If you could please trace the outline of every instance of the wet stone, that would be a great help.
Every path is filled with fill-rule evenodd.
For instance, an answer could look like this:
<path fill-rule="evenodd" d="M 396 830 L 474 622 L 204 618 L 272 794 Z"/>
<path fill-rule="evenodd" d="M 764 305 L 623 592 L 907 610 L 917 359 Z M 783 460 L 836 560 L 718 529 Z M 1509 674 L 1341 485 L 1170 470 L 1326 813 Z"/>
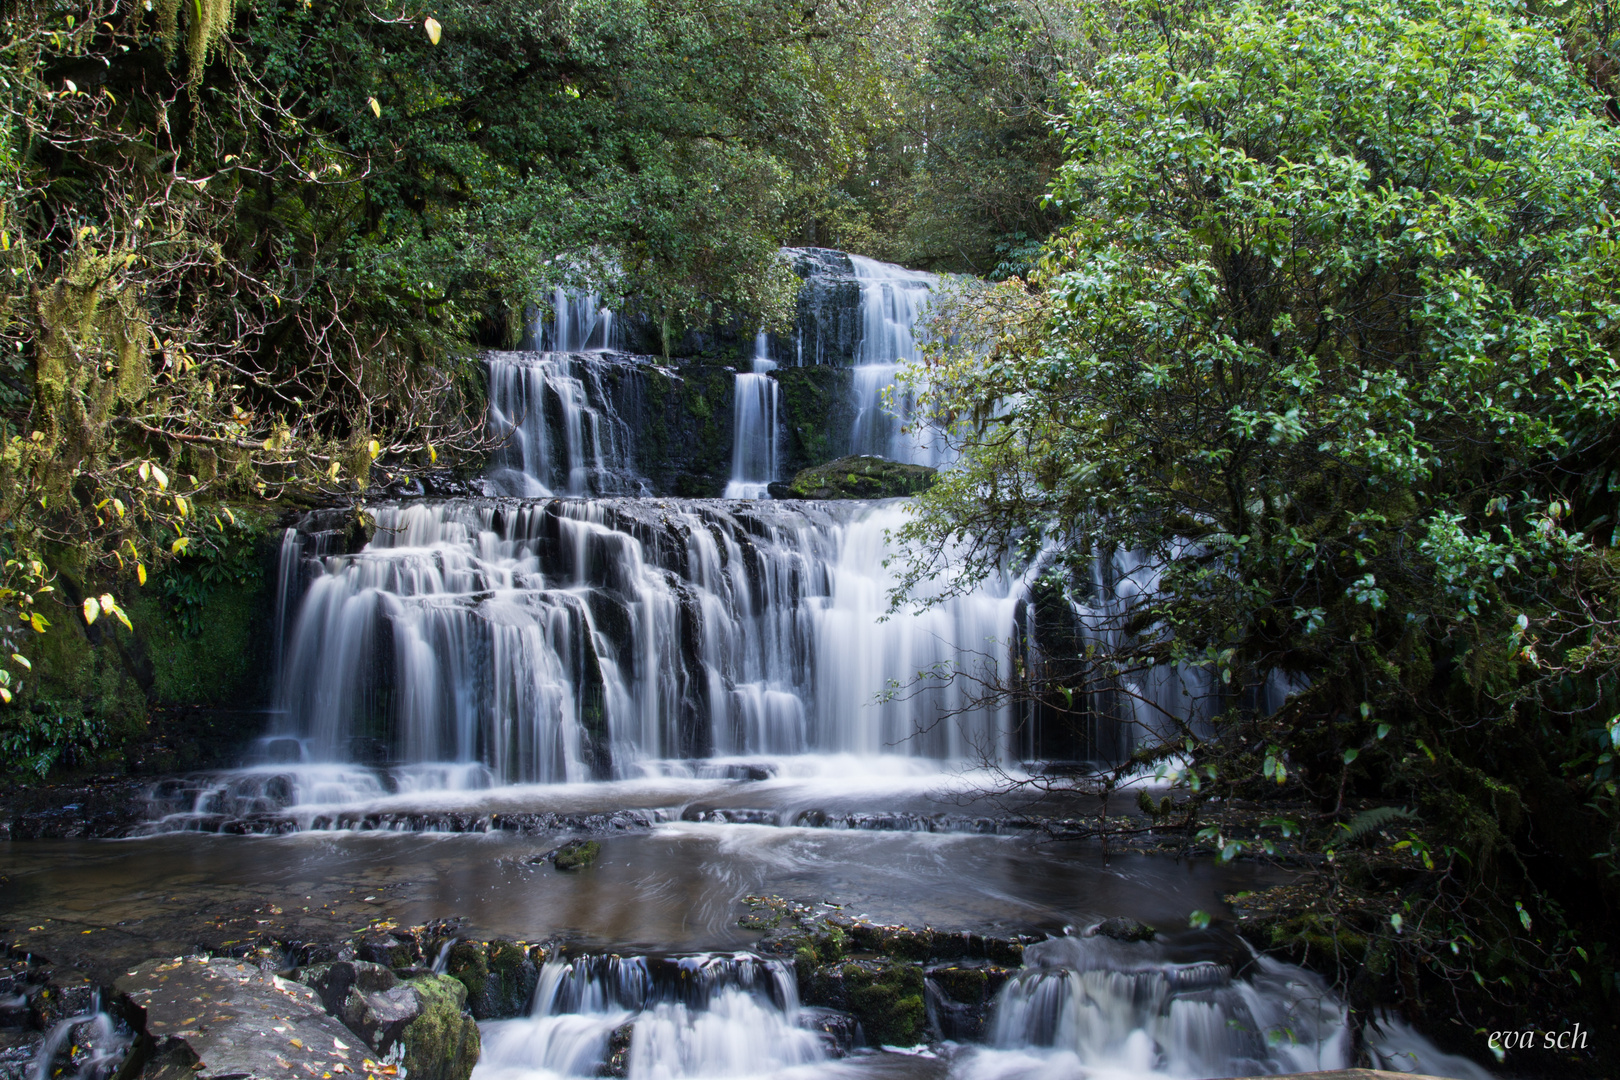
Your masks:
<path fill-rule="evenodd" d="M 29 1063 L 36 1055 L 44 1040 L 44 1033 L 30 1028 L 0 1028 L 0 1080 L 25 1080 Z"/>
<path fill-rule="evenodd" d="M 1087 936 L 1101 936 L 1124 942 L 1136 942 L 1152 940 L 1156 934 L 1155 929 L 1131 918 L 1121 917 L 1114 917 L 1105 920 L 1087 932 Z"/>
<path fill-rule="evenodd" d="M 202 1067 L 191 1074 L 204 1080 L 214 1077 L 279 1077 L 349 1073 L 358 1071 L 367 1054 L 359 1038 L 326 1012 L 315 989 L 259 970 L 255 964 L 224 959 L 185 958 L 145 962 L 119 979 L 116 986 L 145 1011 L 147 1031 L 156 1038 L 184 1040 L 196 1054 Z"/>
<path fill-rule="evenodd" d="M 570 872 L 580 870 L 591 864 L 600 854 L 600 845 L 594 840 L 574 840 L 562 846 L 552 856 L 553 865 L 558 871 Z"/>

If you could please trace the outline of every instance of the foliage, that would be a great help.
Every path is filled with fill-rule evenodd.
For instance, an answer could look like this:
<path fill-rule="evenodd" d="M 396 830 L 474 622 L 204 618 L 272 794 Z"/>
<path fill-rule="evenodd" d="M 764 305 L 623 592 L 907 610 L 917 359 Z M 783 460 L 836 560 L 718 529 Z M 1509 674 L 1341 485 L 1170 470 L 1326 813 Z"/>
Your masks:
<path fill-rule="evenodd" d="M 158 564 L 182 560 L 164 590 L 193 633 L 207 585 L 219 539 L 207 524 L 226 500 L 352 500 L 373 481 L 486 451 L 476 347 L 517 344 L 531 303 L 557 285 L 590 284 L 637 299 L 632 314 L 673 341 L 687 326 L 780 324 L 797 284 L 775 249 L 859 152 L 855 139 L 880 103 L 870 28 L 883 22 L 890 0 L 516 3 L 511 0 L 448 0 L 448 5 L 155 0 L 23 0 L 0 18 L 0 412 L 0 594 L 4 655 L 25 656 L 30 635 L 47 629 L 32 604 L 55 580 L 43 551 L 74 551 L 76 584 L 95 598 L 82 617 L 119 616 Z M 27 658 L 0 668 L 0 701 L 11 697 Z"/>
<path fill-rule="evenodd" d="M 1412 801 L 1448 840 L 1447 854 L 1423 858 L 1399 894 L 1408 913 L 1365 932 L 1442 984 L 1486 982 L 1508 1002 L 1537 977 L 1611 982 L 1615 969 L 1586 948 L 1620 900 L 1609 718 L 1620 712 L 1617 645 L 1620 350 L 1620 136 L 1548 22 L 1503 5 L 1470 0 L 1317 0 L 1309 3 L 1121 4 L 1114 52 L 1077 77 L 1066 123 L 1066 160 L 1051 195 L 1071 217 L 1029 280 L 951 297 L 940 316 L 956 343 L 937 346 L 925 370 L 930 408 L 956 431 L 964 461 L 927 493 L 908 533 L 912 589 L 965 553 L 958 589 L 996 570 L 1008 549 L 1049 560 L 1047 576 L 1083 599 L 1097 560 L 1131 552 L 1143 592 L 1100 606 L 1092 651 L 1047 669 L 1048 681 L 999 687 L 1081 725 L 1100 708 L 1137 727 L 1134 767 L 1154 763 L 1191 792 L 1187 822 L 1209 798 L 1284 793 L 1311 799 L 1326 825 L 1349 816 L 1351 797 Z M 1139 677 L 1155 664 L 1209 674 L 1203 719 L 1152 710 Z M 1295 692 L 1271 712 L 1279 684 Z"/>
<path fill-rule="evenodd" d="M 261 530 L 237 523 L 237 519 L 227 508 L 225 519 L 216 514 L 213 520 L 202 525 L 194 535 L 195 543 L 167 567 L 161 581 L 161 593 L 184 637 L 201 637 L 207 624 L 208 600 L 220 586 L 233 585 L 250 588 L 260 581 L 264 572 L 257 542 L 264 536 Z"/>
<path fill-rule="evenodd" d="M 80 759 L 100 748 L 108 740 L 105 725 L 85 715 L 72 705 L 57 701 L 41 701 L 35 710 L 12 714 L 7 725 L 0 727 L 0 752 L 11 769 L 44 778 L 58 763 Z"/>

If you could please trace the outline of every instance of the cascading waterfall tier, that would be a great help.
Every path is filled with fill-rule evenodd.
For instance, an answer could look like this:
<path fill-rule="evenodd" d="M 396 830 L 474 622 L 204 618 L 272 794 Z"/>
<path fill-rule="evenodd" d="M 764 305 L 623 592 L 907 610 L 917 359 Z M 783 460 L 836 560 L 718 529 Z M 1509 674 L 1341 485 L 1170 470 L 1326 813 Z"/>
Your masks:
<path fill-rule="evenodd" d="M 1026 947 L 1023 967 L 1000 989 L 986 1047 L 972 1049 L 952 1064 L 952 1080 L 1076 1080 L 1083 1077 L 1115 1077 L 1136 1080 L 1189 1080 L 1193 1078 L 1287 1074 L 1350 1068 L 1355 1052 L 1348 1009 L 1319 975 L 1261 955 L 1190 961 L 1174 959 L 1159 943 L 1121 943 L 1103 937 L 1058 937 Z M 1471 1080 L 1490 1080 L 1490 1074 L 1468 1060 L 1444 1053 L 1400 1021 L 1384 1018 L 1364 1026 L 1362 1044 L 1377 1066 Z"/>
<path fill-rule="evenodd" d="M 725 498 L 764 498 L 768 484 L 778 478 L 780 449 L 780 386 L 769 374 L 778 367 L 769 355 L 768 336 L 761 331 L 756 337 L 751 373 L 738 373 L 735 377 L 734 410 L 734 446 L 731 478 L 724 493 Z"/>
<path fill-rule="evenodd" d="M 988 664 L 999 677 L 1010 673 L 1024 584 L 1008 577 L 924 610 L 888 617 L 887 531 L 903 523 L 903 505 L 812 505 L 628 499 L 421 503 L 375 508 L 376 534 L 359 553 L 299 560 L 309 584 L 286 632 L 280 687 L 282 734 L 302 739 L 318 761 L 483 762 L 500 782 L 579 780 L 635 774 L 655 760 L 832 752 L 1008 762 L 1020 756 L 1008 707 L 973 708 L 963 684 L 935 680 L 885 701 L 881 694 L 923 672 Z M 284 542 L 298 547 L 315 541 L 296 530 Z"/>
<path fill-rule="evenodd" d="M 570 289 L 556 287 L 549 308 L 533 308 L 524 346 L 535 350 L 572 353 L 619 349 L 618 328 L 615 313 L 603 304 L 600 292 L 589 289 Z"/>
<path fill-rule="evenodd" d="M 635 493 L 642 489 L 633 467 L 633 433 L 618 415 L 607 381 L 635 379 L 639 366 L 629 358 L 550 353 L 492 353 L 488 356 L 490 429 L 505 439 L 492 458 L 489 482 L 495 493 L 530 497 L 563 494 L 578 496 Z"/>
<path fill-rule="evenodd" d="M 896 379 L 901 369 L 921 359 L 918 325 L 937 279 L 931 275 L 851 254 L 850 258 L 860 290 L 861 336 L 855 355 L 853 391 L 857 413 L 850 441 L 851 452 L 936 467 L 946 464 L 950 456 L 941 432 L 922 421 L 910 388 Z"/>
<path fill-rule="evenodd" d="M 635 1080 L 665 1080 L 762 1076 L 780 1069 L 811 1064 L 829 1056 L 818 1035 L 802 1027 L 795 976 L 787 965 L 746 954 L 706 954 L 674 958 L 590 956 L 548 962 L 542 970 L 530 1018 L 485 1024 L 483 1032 L 484 1050 L 474 1080 L 493 1080 L 540 1075 L 563 1077 L 599 1077 L 617 1048 L 623 1074 Z"/>

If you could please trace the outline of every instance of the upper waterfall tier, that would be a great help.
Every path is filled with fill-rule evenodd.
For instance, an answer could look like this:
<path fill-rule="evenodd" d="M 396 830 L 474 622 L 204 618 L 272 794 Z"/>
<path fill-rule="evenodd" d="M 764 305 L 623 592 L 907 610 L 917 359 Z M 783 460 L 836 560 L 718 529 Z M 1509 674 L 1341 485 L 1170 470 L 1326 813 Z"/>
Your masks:
<path fill-rule="evenodd" d="M 361 552 L 301 559 L 309 583 L 286 631 L 280 691 L 284 733 L 305 739 L 313 755 L 328 760 L 483 761 L 504 781 L 551 781 L 634 774 L 650 761 L 735 755 L 845 752 L 1007 762 L 1030 752 L 1016 739 L 1009 707 L 973 708 L 966 683 L 929 680 L 884 700 L 886 690 L 959 665 L 1008 675 L 1026 593 L 1020 580 L 1004 580 L 926 610 L 888 617 L 887 530 L 900 525 L 903 508 L 646 500 L 558 501 L 420 504 L 377 508 L 375 537 Z M 286 543 L 315 554 L 306 535 L 291 531 Z"/>

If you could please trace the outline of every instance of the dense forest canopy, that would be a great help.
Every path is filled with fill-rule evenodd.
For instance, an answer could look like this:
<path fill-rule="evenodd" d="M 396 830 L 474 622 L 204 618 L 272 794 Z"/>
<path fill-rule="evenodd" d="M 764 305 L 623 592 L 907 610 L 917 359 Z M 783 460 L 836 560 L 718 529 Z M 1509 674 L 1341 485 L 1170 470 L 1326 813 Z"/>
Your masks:
<path fill-rule="evenodd" d="M 986 695 L 1032 699 L 1078 723 L 1153 665 L 1179 664 L 1218 675 L 1219 703 L 1209 724 L 1148 716 L 1130 769 L 1154 766 L 1185 789 L 1185 801 L 1145 809 L 1195 829 L 1209 800 L 1299 798 L 1312 812 L 1255 833 L 1197 832 L 1227 858 L 1305 829 L 1320 851 L 1321 910 L 1278 925 L 1275 942 L 1346 966 L 1368 1001 L 1381 978 L 1414 999 L 1427 982 L 1484 986 L 1509 1009 L 1535 986 L 1580 1016 L 1582 986 L 1611 1002 L 1619 987 L 1611 924 L 1620 895 L 1620 815 L 1613 765 L 1620 737 L 1620 227 L 1620 128 L 1553 25 L 1497 3 L 1140 5 L 1109 23 L 1114 51 L 1077 76 L 1064 115 L 1065 161 L 1051 193 L 1069 215 L 1027 280 L 958 291 L 940 318 L 956 336 L 925 365 L 929 400 L 964 450 L 910 527 L 913 583 L 947 571 L 963 586 L 991 573 L 1009 548 L 1060 553 L 1047 580 L 1083 599 L 1097 561 L 1128 551 L 1152 568 L 1139 602 L 1043 677 L 987 686 Z M 1370 827 L 1423 821 L 1381 866 L 1357 853 Z M 1401 809 L 1358 822 L 1351 805 L 1364 796 Z"/>
<path fill-rule="evenodd" d="M 920 374 L 931 411 L 951 427 L 963 460 L 926 498 L 910 531 L 915 583 L 948 555 L 966 586 L 1015 549 L 1064 551 L 1046 585 L 1079 591 L 1091 559 L 1128 549 L 1156 561 L 1162 582 L 1115 641 L 1029 680 L 986 689 L 1078 715 L 1091 687 L 1166 660 L 1210 668 L 1228 690 L 1216 721 L 1150 744 L 1133 766 L 1163 766 L 1188 792 L 1168 813 L 1230 857 L 1266 840 L 1196 832 L 1210 798 L 1290 799 L 1313 809 L 1277 827 L 1311 835 L 1328 912 L 1281 928 L 1279 946 L 1332 951 L 1364 979 L 1355 1002 L 1466 982 L 1507 1003 L 1544 975 L 1556 1006 L 1590 1017 L 1620 991 L 1610 924 L 1620 903 L 1615 530 L 1620 519 L 1620 272 L 1616 7 L 1606 0 L 1547 5 L 1479 0 L 806 0 L 388 0 L 374 5 L 316 0 L 13 0 L 0 13 L 0 550 L 4 559 L 1 699 L 25 704 L 38 642 L 62 616 L 117 621 L 159 567 L 205 558 L 208 574 L 247 574 L 228 554 L 243 505 L 352 499 L 376 479 L 486 453 L 478 350 L 516 345 L 530 306 L 557 287 L 594 286 L 658 329 L 666 352 L 688 329 L 784 324 L 797 286 L 777 247 L 818 243 L 966 276 L 939 307 L 941 342 Z M 8 761 L 44 774 L 72 745 L 105 745 L 106 734 L 13 707 L 0 720 Z M 1413 827 L 1393 869 L 1360 860 L 1349 805 L 1360 797 L 1402 804 Z M 1279 675 L 1301 690 L 1274 714 L 1255 705 Z"/>

